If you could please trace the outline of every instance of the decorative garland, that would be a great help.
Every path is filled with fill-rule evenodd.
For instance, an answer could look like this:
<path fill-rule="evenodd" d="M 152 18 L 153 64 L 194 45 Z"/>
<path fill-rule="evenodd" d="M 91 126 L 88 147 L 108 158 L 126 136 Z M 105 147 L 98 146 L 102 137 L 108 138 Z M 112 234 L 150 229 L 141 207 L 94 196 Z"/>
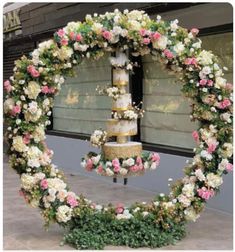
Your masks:
<path fill-rule="evenodd" d="M 107 244 L 118 245 L 159 247 L 177 241 L 185 235 L 184 226 L 186 220 L 196 220 L 208 199 L 214 196 L 223 182 L 222 176 L 232 169 L 232 85 L 223 78 L 223 73 L 217 62 L 217 58 L 212 52 L 201 49 L 201 40 L 196 37 L 199 31 L 195 28 L 189 31 L 178 26 L 178 21 L 166 22 L 162 21 L 159 15 L 156 20 L 151 20 L 148 15 L 141 11 L 134 10 L 130 12 L 126 10 L 122 13 L 116 9 L 113 13 L 108 12 L 103 15 L 87 15 L 84 22 L 71 22 L 64 28 L 55 33 L 54 39 L 40 43 L 29 58 L 24 56 L 15 62 L 14 75 L 4 82 L 4 86 L 7 92 L 4 108 L 6 121 L 9 126 L 6 134 L 9 144 L 9 158 L 11 166 L 20 174 L 21 182 L 21 193 L 31 206 L 39 207 L 47 225 L 51 222 L 57 222 L 71 231 L 64 240 L 79 248 L 101 248 Z M 152 54 L 154 58 L 164 64 L 169 72 L 174 72 L 183 84 L 182 91 L 185 96 L 190 98 L 192 105 L 191 119 L 200 121 L 200 128 L 192 133 L 196 142 L 195 155 L 192 162 L 185 168 L 185 177 L 172 185 L 172 190 L 168 196 L 160 195 L 150 203 L 136 203 L 127 208 L 122 205 L 114 206 L 110 205 L 106 206 L 96 205 L 83 197 L 71 192 L 65 182 L 62 173 L 51 162 L 53 152 L 45 144 L 45 128 L 50 122 L 48 117 L 53 106 L 54 95 L 58 93 L 64 80 L 63 76 L 71 76 L 73 67 L 79 65 L 83 58 L 98 59 L 115 48 L 131 50 L 133 56 Z"/>

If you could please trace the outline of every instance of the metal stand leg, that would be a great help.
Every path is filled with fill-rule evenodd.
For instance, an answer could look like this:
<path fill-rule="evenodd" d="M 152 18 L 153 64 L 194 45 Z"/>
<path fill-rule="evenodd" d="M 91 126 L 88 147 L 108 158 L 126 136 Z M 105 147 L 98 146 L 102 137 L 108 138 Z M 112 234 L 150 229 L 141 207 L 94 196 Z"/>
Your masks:
<path fill-rule="evenodd" d="M 117 178 L 115 177 L 113 177 L 113 183 L 117 183 Z"/>
<path fill-rule="evenodd" d="M 124 185 L 127 185 L 128 181 L 128 178 L 124 178 Z"/>

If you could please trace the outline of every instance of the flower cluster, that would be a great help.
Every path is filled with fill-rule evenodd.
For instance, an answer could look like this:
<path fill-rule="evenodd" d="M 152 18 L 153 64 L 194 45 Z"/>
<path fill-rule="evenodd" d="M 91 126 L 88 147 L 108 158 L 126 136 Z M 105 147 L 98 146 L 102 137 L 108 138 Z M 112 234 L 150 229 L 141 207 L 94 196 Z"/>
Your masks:
<path fill-rule="evenodd" d="M 148 169 L 153 170 L 154 170 L 159 166 L 160 160 L 160 156 L 156 153 L 148 152 L 144 152 L 146 153 L 143 153 L 142 157 L 133 157 L 125 159 L 121 158 L 120 159 L 116 158 L 112 160 L 106 160 L 101 154 L 97 155 L 96 153 L 89 153 L 86 157 L 82 159 L 81 166 L 87 170 L 87 171 L 91 171 L 95 170 L 99 175 L 108 176 L 120 175 L 122 176 L 134 174 L 141 172 Z"/>
<path fill-rule="evenodd" d="M 91 136 L 90 139 L 91 144 L 95 147 L 100 147 L 104 145 L 107 141 L 107 132 L 103 130 L 95 130 Z"/>
<path fill-rule="evenodd" d="M 122 12 L 116 10 L 102 15 L 87 15 L 84 22 L 71 22 L 65 27 L 56 32 L 53 39 L 40 43 L 28 58 L 24 56 L 15 62 L 14 73 L 4 84 L 6 95 L 4 106 L 5 119 L 8 126 L 6 135 L 9 145 L 10 165 L 21 175 L 22 193 L 28 203 L 39 207 L 46 221 L 55 221 L 66 226 L 80 218 L 80 209 L 87 213 L 98 212 L 90 201 L 79 198 L 67 189 L 60 172 L 56 171 L 51 163 L 52 153 L 44 143 L 45 137 L 44 130 L 50 123 L 49 118 L 53 104 L 54 95 L 59 92 L 64 81 L 64 77 L 72 74 L 73 67 L 79 64 L 83 58 L 99 59 L 107 52 L 113 52 L 117 49 L 123 51 L 130 49 L 133 56 L 150 54 L 183 82 L 182 93 L 191 99 L 192 106 L 191 120 L 199 120 L 201 127 L 192 134 L 196 142 L 195 155 L 192 162 L 185 167 L 185 177 L 173 185 L 169 196 L 160 197 L 157 201 L 147 204 L 139 203 L 129 207 L 119 207 L 118 214 L 112 206 L 108 206 L 103 216 L 111 216 L 119 219 L 134 218 L 151 218 L 162 229 L 170 229 L 173 225 L 182 224 L 186 220 L 196 220 L 205 205 L 206 200 L 214 196 L 223 182 L 222 176 L 232 169 L 232 117 L 232 86 L 224 77 L 223 69 L 219 66 L 217 57 L 210 51 L 202 50 L 201 41 L 197 36 L 199 31 L 195 28 L 189 31 L 179 26 L 177 20 L 170 22 L 164 22 L 159 15 L 156 20 L 151 20 L 147 14 L 142 11 L 135 10 Z M 93 156 L 94 161 L 90 158 L 84 160 L 83 165 L 89 169 L 95 169 L 100 173 L 104 172 L 111 176 L 115 173 L 122 173 L 144 169 L 153 169 L 159 162 L 158 157 L 136 157 L 129 160 L 115 160 L 102 162 L 102 158 L 98 156 Z M 108 91 L 111 96 L 115 93 L 112 89 Z M 120 224 L 124 223 L 123 219 Z"/>
<path fill-rule="evenodd" d="M 142 118 L 144 115 L 145 110 L 144 112 L 144 110 L 137 107 L 138 106 L 133 106 L 135 107 L 132 107 L 132 109 L 130 109 L 123 111 L 118 111 L 112 112 L 113 117 L 114 119 L 123 120 L 137 120 L 138 118 Z"/>
<path fill-rule="evenodd" d="M 97 85 L 96 92 L 97 90 L 99 94 L 106 95 L 114 99 L 115 100 L 117 100 L 120 96 L 121 95 L 126 94 L 125 89 L 122 89 L 118 87 L 109 86 L 102 88 L 98 86 Z"/>

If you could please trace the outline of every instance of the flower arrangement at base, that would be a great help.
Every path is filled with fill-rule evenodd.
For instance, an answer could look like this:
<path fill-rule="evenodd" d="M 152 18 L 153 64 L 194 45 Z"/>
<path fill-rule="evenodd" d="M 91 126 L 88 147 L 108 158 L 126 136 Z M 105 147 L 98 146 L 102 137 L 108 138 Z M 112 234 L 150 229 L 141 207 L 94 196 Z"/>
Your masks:
<path fill-rule="evenodd" d="M 146 170 L 155 170 L 159 165 L 160 160 L 160 156 L 156 153 L 148 152 L 143 152 L 141 157 L 139 156 L 132 157 L 124 159 L 125 158 L 116 158 L 112 160 L 106 160 L 102 154 L 97 154 L 93 152 L 89 152 L 86 157 L 82 159 L 81 166 L 87 170 L 87 171 L 91 171 L 95 170 L 97 174 L 105 176 L 122 176 L 124 177 L 130 175 L 136 175 L 145 171 Z"/>
<path fill-rule="evenodd" d="M 28 58 L 24 56 L 20 59 L 15 61 L 14 74 L 4 82 L 4 87 L 7 93 L 4 103 L 5 121 L 8 125 L 6 134 L 9 144 L 9 163 L 20 176 L 21 184 L 21 194 L 30 205 L 39 208 L 46 224 L 55 222 L 66 228 L 65 241 L 79 249 L 90 248 L 102 248 L 107 245 L 120 245 L 134 247 L 148 247 L 155 248 L 174 243 L 185 236 L 185 225 L 187 221 L 196 221 L 203 209 L 208 199 L 215 196 L 223 182 L 223 176 L 233 169 L 232 122 L 232 86 L 223 76 L 223 69 L 219 66 L 217 57 L 211 52 L 201 49 L 201 41 L 197 36 L 199 30 L 194 28 L 189 31 L 179 26 L 178 21 L 164 22 L 159 15 L 156 20 L 151 19 L 144 11 L 135 10 L 131 11 L 126 10 L 122 12 L 117 10 L 100 15 L 87 15 L 84 22 L 71 22 L 65 27 L 56 32 L 54 38 L 41 43 Z M 173 183 L 170 193 L 166 196 L 161 194 L 150 202 L 141 202 L 127 206 L 114 206 L 110 204 L 103 206 L 94 203 L 89 200 L 70 191 L 64 179 L 62 172 L 51 163 L 53 153 L 45 143 L 45 127 L 50 124 L 49 118 L 55 94 L 59 92 L 64 81 L 64 76 L 72 76 L 72 69 L 80 63 L 83 58 L 99 59 L 104 53 L 116 50 L 118 48 L 124 50 L 129 49 L 133 56 L 152 54 L 154 58 L 164 65 L 168 71 L 174 73 L 182 83 L 182 93 L 191 100 L 192 113 L 191 119 L 200 121 L 200 127 L 192 133 L 196 144 L 193 161 L 188 163 L 184 170 L 184 177 Z"/>

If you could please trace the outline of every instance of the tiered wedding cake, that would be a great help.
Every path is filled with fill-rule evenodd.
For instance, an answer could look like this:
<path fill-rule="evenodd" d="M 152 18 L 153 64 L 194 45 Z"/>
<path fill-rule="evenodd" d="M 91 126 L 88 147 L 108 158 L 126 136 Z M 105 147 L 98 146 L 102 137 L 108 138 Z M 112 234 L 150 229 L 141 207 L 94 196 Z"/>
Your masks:
<path fill-rule="evenodd" d="M 117 138 L 116 142 L 108 142 L 104 144 L 103 149 L 105 158 L 111 160 L 117 158 L 128 158 L 136 156 L 141 156 L 142 150 L 142 144 L 139 142 L 128 141 L 128 137 L 132 136 L 137 134 L 137 118 L 133 117 L 133 118 L 128 117 L 128 112 L 133 111 L 131 94 L 126 92 L 126 88 L 129 83 L 129 72 L 125 69 L 117 67 L 119 68 L 113 68 L 113 85 L 119 89 L 121 94 L 115 99 L 113 99 L 112 106 L 112 111 L 115 116 L 107 121 L 107 130 L 108 136 L 114 136 Z M 126 58 L 125 54 L 117 51 L 116 59 L 122 58 Z"/>

